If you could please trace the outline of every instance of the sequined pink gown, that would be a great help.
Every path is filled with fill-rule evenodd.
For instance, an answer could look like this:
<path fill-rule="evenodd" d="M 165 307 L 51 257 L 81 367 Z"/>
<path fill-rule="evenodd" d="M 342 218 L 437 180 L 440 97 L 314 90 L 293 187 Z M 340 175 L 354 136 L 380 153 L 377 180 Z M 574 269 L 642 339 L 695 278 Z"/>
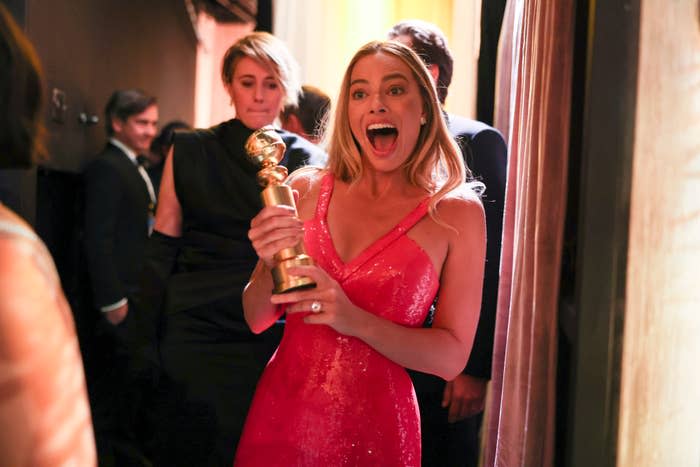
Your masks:
<path fill-rule="evenodd" d="M 238 449 L 234 466 L 324 466 L 420 466 L 420 425 L 418 407 L 410 378 L 404 368 L 388 359 L 359 339 L 342 335 L 326 325 L 309 325 L 302 322 L 303 312 L 288 316 L 283 338 L 277 351 L 268 364 L 259 382 Z M 427 254 L 405 233 L 427 213 L 427 199 L 422 202 L 393 229 L 348 263 L 340 260 L 330 237 L 326 217 L 334 182 L 333 176 L 327 175 L 323 180 L 315 217 L 305 223 L 305 244 L 307 251 L 340 285 L 353 303 L 366 310 L 406 326 L 420 327 L 438 290 L 438 277 Z"/>

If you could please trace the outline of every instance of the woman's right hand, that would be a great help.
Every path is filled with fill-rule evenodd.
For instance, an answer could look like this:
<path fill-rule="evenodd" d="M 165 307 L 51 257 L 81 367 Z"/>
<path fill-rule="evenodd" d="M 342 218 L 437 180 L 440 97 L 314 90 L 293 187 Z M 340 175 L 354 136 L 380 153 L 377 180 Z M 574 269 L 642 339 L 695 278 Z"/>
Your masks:
<path fill-rule="evenodd" d="M 258 256 L 269 269 L 275 265 L 274 256 L 281 249 L 293 247 L 303 240 L 303 223 L 297 216 L 294 208 L 286 205 L 265 206 L 252 220 L 248 236 Z"/>

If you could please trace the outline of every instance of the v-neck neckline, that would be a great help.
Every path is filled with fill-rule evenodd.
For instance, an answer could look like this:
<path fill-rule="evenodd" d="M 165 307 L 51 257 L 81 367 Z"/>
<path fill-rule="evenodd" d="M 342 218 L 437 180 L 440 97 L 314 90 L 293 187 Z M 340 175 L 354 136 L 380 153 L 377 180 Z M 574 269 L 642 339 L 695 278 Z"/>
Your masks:
<path fill-rule="evenodd" d="M 427 206 L 431 197 L 427 196 L 388 231 L 373 241 L 352 258 L 346 261 L 341 258 L 331 234 L 328 222 L 328 213 L 331 199 L 335 185 L 333 174 L 327 174 L 322 182 L 322 188 L 323 192 L 319 201 L 317 216 L 320 224 L 326 235 L 329 246 L 329 252 L 333 256 L 332 263 L 336 264 L 338 270 L 342 272 L 341 276 L 346 277 L 413 227 L 427 212 Z"/>

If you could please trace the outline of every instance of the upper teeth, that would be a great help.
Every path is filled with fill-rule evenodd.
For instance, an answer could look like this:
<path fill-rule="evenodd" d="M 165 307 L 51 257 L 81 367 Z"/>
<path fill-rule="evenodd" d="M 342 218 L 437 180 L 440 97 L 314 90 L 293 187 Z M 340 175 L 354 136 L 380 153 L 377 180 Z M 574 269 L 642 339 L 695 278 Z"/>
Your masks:
<path fill-rule="evenodd" d="M 368 126 L 368 130 L 375 130 L 389 128 L 391 129 L 396 127 L 395 126 L 387 123 L 378 123 L 376 124 L 372 124 Z"/>

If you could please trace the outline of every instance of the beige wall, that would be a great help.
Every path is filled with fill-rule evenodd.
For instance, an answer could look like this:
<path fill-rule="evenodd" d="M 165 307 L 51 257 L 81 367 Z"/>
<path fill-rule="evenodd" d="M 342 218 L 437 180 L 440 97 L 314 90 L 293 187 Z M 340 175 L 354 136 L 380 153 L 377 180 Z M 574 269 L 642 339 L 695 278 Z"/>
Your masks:
<path fill-rule="evenodd" d="M 364 0 L 342 1 L 314 0 L 274 0 L 274 33 L 285 41 L 301 65 L 303 82 L 316 85 L 329 94 L 334 102 L 345 69 L 355 51 L 364 44 L 375 39 L 384 39 L 389 28 L 399 20 L 415 18 L 435 23 L 446 33 L 455 61 L 455 71 L 447 103 L 448 110 L 469 117 L 475 116 L 476 86 L 476 76 L 479 44 L 480 0 Z"/>
<path fill-rule="evenodd" d="M 348 62 L 357 49 L 370 40 L 384 38 L 389 28 L 401 19 L 419 18 L 436 24 L 446 33 L 455 62 L 454 74 L 446 106 L 449 111 L 469 117 L 475 117 L 476 97 L 476 78 L 480 32 L 479 25 L 481 0 L 432 0 L 428 2 L 417 0 L 358 0 L 350 1 L 304 0 L 275 0 L 273 32 L 285 42 L 300 65 L 302 82 L 320 87 L 335 101 L 342 76 Z M 254 24 L 218 24 L 206 14 L 200 13 L 197 19 L 197 30 L 200 40 L 197 52 L 194 123 L 196 127 L 205 127 L 233 117 L 235 112 L 221 83 L 220 68 L 222 58 L 227 48 L 240 37 L 253 30 Z"/>
<path fill-rule="evenodd" d="M 700 461 L 700 285 L 698 270 L 700 266 L 700 14 L 697 0 L 660 1 L 642 0 L 641 5 L 639 74 L 635 133 L 623 357 L 617 464 L 621 466 L 699 466 Z"/>
<path fill-rule="evenodd" d="M 228 95 L 221 80 L 221 63 L 226 50 L 237 40 L 253 30 L 254 24 L 228 23 L 218 23 L 211 17 L 204 13 L 200 13 L 197 19 L 197 31 L 199 38 L 199 43 L 197 50 L 195 89 L 195 109 L 194 126 L 200 128 L 208 127 L 231 118 L 235 115 L 235 110 L 232 106 Z"/>

